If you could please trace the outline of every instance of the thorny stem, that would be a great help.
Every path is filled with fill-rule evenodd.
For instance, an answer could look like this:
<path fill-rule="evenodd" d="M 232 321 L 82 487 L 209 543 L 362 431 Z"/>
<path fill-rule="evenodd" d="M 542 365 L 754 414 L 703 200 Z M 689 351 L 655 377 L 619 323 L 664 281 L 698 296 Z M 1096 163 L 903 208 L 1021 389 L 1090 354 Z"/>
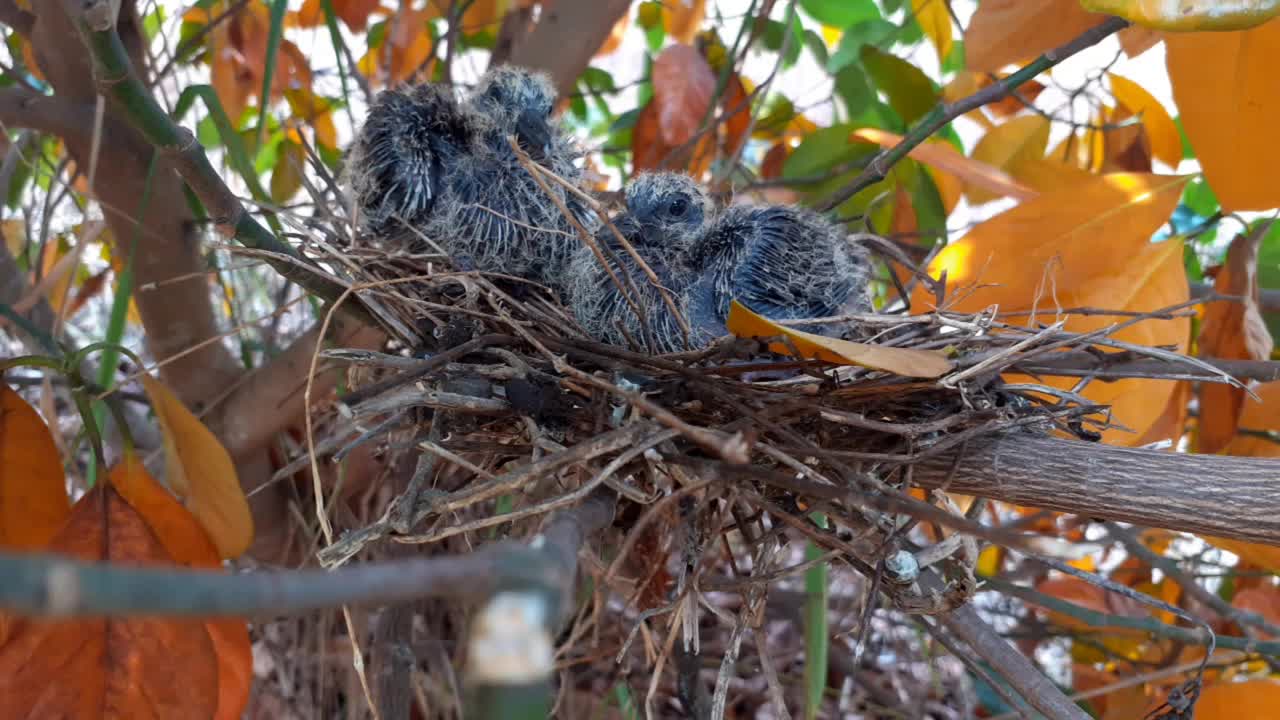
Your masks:
<path fill-rule="evenodd" d="M 1117 17 L 1110 17 L 1060 47 L 1048 51 L 1006 78 L 952 104 L 941 103 L 917 123 L 901 142 L 892 148 L 880 152 L 854 181 L 834 193 L 819 209 L 823 212 L 829 212 L 871 185 L 884 179 L 890 169 L 907 156 L 909 152 L 956 118 L 970 111 L 1007 97 L 1016 89 L 1046 70 L 1128 26 L 1130 21 Z"/>

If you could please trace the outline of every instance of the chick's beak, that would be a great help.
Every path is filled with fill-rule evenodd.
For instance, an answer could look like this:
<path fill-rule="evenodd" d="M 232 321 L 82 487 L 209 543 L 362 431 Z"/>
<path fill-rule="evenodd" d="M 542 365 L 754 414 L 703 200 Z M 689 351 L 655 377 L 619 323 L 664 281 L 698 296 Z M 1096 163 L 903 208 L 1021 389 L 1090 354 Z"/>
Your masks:
<path fill-rule="evenodd" d="M 516 133 L 517 138 L 526 151 L 536 160 L 545 160 L 551 153 L 551 131 L 546 119 L 530 112 L 524 112 L 517 118 Z"/>

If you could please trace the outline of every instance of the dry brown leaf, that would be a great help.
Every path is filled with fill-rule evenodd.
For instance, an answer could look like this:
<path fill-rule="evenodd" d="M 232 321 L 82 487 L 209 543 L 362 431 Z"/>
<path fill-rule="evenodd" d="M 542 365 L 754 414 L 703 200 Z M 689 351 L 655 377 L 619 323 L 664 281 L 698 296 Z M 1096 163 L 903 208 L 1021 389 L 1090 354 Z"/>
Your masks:
<path fill-rule="evenodd" d="M 691 45 L 677 44 L 665 48 L 654 61 L 652 69 L 654 96 L 653 104 L 657 109 L 661 138 L 666 145 L 674 147 L 691 141 L 709 111 L 717 83 L 715 74 L 702 56 Z"/>
<path fill-rule="evenodd" d="M 741 338 L 766 338 L 784 336 L 806 358 L 817 358 L 830 362 L 847 365 L 856 365 L 910 377 L 937 378 L 951 370 L 951 362 L 939 352 L 865 344 L 816 335 L 780 325 L 748 309 L 736 300 L 732 300 L 726 325 L 731 333 Z M 770 351 L 791 356 L 792 351 L 786 342 L 775 342 L 769 345 Z"/>
<path fill-rule="evenodd" d="M 1228 249 L 1226 263 L 1215 278 L 1214 289 L 1217 294 L 1244 298 L 1242 302 L 1221 301 L 1207 304 L 1199 337 L 1199 351 L 1202 356 L 1225 359 L 1264 360 L 1270 357 L 1274 344 L 1259 308 L 1259 289 L 1257 279 L 1258 252 L 1271 224 L 1263 222 L 1247 236 L 1238 234 Z M 1219 383 L 1203 383 L 1200 389 L 1199 453 L 1215 453 L 1226 447 L 1235 435 L 1246 394 L 1242 389 Z"/>
<path fill-rule="evenodd" d="M 972 70 L 995 72 L 1005 66 L 1031 59 L 1074 38 L 1103 20 L 1105 16 L 1090 13 L 1081 7 L 1079 0 L 1043 0 L 1039 2 L 1028 2 L 1024 0 L 984 0 L 978 7 L 965 33 L 965 50 L 967 67 Z"/>

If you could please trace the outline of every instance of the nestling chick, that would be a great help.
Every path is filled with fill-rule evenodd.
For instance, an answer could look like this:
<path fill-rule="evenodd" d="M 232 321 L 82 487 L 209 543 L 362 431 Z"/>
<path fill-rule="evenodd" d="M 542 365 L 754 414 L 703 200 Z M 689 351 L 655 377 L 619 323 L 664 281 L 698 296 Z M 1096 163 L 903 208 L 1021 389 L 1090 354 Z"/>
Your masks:
<path fill-rule="evenodd" d="M 632 347 L 660 354 L 692 349 L 685 341 L 685 333 L 663 295 L 663 289 L 681 315 L 687 315 L 683 290 L 689 286 L 692 279 L 687 268 L 679 264 L 680 254 L 663 251 L 659 235 L 652 225 L 646 227 L 635 215 L 625 212 L 613 218 L 612 223 L 658 278 L 661 288 L 653 282 L 607 226 L 597 232 L 595 242 L 605 256 L 608 270 L 590 249 L 584 246 L 575 251 L 569 267 L 568 303 L 575 317 L 589 335 L 598 340 L 623 347 Z M 633 303 L 643 314 L 643 320 L 633 307 Z"/>
<path fill-rule="evenodd" d="M 472 117 L 461 110 L 448 87 L 426 84 L 418 86 L 387 90 L 376 98 L 347 158 L 345 182 L 358 208 L 363 227 L 373 235 L 384 238 L 405 226 L 418 227 L 427 222 L 441 193 L 444 174 L 460 155 L 467 152 L 478 129 Z"/>
<path fill-rule="evenodd" d="M 580 243 L 570 222 L 522 164 L 506 139 L 512 135 L 533 160 L 574 185 L 581 185 L 581 171 L 574 165 L 579 155 L 570 138 L 552 121 L 555 92 L 546 76 L 519 68 L 501 67 L 486 74 L 474 93 L 459 103 L 446 89 L 431 85 L 383 94 L 375 103 L 351 153 L 350 183 L 369 232 L 386 240 L 411 243 L 420 234 L 440 245 L 459 268 L 514 275 L 561 289 L 569 255 Z M 575 196 L 550 179 L 545 181 L 553 196 L 591 231 L 599 224 Z"/>
<path fill-rule="evenodd" d="M 725 324 L 731 300 L 736 299 L 754 311 L 775 320 L 814 318 L 871 309 L 868 282 L 871 268 L 863 250 L 847 241 L 842 231 L 818 214 L 803 208 L 783 206 L 734 206 L 716 214 L 710 198 L 690 177 L 672 172 L 638 176 L 625 190 L 627 209 L 615 222 L 673 295 L 690 328 L 690 346 L 700 347 L 729 332 Z M 590 251 L 578 250 L 571 269 L 576 281 L 571 290 L 572 307 L 578 320 L 595 337 L 614 344 L 626 344 L 627 337 L 638 338 L 639 320 Z M 664 353 L 687 348 L 674 317 L 653 286 L 639 287 L 643 310 L 655 337 L 647 346 Z M 615 271 L 626 270 L 648 283 L 629 256 L 617 255 L 610 265 Z M 606 227 L 597 239 L 604 246 L 610 238 Z"/>

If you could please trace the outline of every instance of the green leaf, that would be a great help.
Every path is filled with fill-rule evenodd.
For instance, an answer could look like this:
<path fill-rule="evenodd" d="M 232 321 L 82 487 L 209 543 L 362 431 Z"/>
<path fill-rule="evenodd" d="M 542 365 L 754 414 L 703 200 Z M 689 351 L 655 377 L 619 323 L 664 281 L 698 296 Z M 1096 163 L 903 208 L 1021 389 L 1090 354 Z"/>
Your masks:
<path fill-rule="evenodd" d="M 270 92 L 276 68 L 277 57 L 283 31 L 283 22 L 287 5 L 287 0 L 275 0 L 271 7 L 270 22 L 262 88 L 259 103 L 260 107 L 258 121 L 258 126 L 260 130 L 264 127 L 270 98 Z"/>
<path fill-rule="evenodd" d="M 919 68 L 896 56 L 866 44 L 860 51 L 861 62 L 880 90 L 885 94 L 889 105 L 901 118 L 904 123 L 909 126 L 932 109 L 938 100 L 938 92 L 932 81 Z"/>
<path fill-rule="evenodd" d="M 797 61 L 804 44 L 804 29 L 798 17 L 793 16 L 790 25 L 780 21 L 772 20 L 767 21 L 761 39 L 765 48 L 774 52 L 781 52 L 786 41 L 786 51 L 782 63 L 784 68 L 789 68 Z M 790 39 L 786 40 L 787 32 L 790 31 Z"/>
<path fill-rule="evenodd" d="M 860 63 L 854 63 L 844 67 L 835 77 L 835 87 L 837 95 L 843 100 L 850 118 L 860 116 L 876 99 L 874 92 L 868 83 L 865 71 Z"/>
<path fill-rule="evenodd" d="M 1208 217 L 1219 211 L 1221 205 L 1209 184 L 1201 177 L 1188 183 L 1183 193 L 1182 202 L 1195 213 L 1203 217 Z"/>
<path fill-rule="evenodd" d="M 826 64 L 828 72 L 835 74 L 850 64 L 858 61 L 862 45 L 884 46 L 892 42 L 892 38 L 898 29 L 895 25 L 879 18 L 855 24 L 845 30 L 836 49 Z"/>
<path fill-rule="evenodd" d="M 850 133 L 857 127 L 852 125 L 836 125 L 831 127 L 819 129 L 805 138 L 788 157 L 783 167 L 782 177 L 788 179 L 804 178 L 821 174 L 837 166 L 873 151 L 870 145 L 863 143 L 849 143 Z"/>
<path fill-rule="evenodd" d="M 946 211 L 940 194 L 930 174 L 924 171 L 915 160 L 906 160 L 902 164 L 910 167 L 911 173 L 906 179 L 906 186 L 910 194 L 922 243 L 927 245 L 930 241 L 939 242 L 946 238 Z"/>
<path fill-rule="evenodd" d="M 828 26 L 836 28 L 846 28 L 860 22 L 881 17 L 881 13 L 874 0 L 800 0 L 800 7 L 811 17 Z"/>

